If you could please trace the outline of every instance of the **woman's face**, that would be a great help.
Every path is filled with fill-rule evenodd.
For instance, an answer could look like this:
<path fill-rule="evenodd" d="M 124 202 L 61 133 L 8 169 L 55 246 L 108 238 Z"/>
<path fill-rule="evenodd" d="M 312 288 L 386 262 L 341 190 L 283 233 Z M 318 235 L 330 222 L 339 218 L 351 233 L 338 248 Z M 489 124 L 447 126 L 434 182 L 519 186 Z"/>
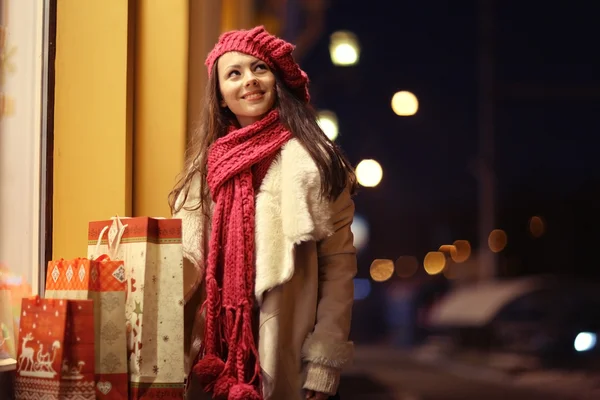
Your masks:
<path fill-rule="evenodd" d="M 222 97 L 221 107 L 228 107 L 236 117 L 242 128 L 259 120 L 270 111 L 275 102 L 275 76 L 265 62 L 252 56 L 237 52 L 229 52 L 222 55 L 217 62 L 217 72 L 219 80 L 219 86 Z"/>

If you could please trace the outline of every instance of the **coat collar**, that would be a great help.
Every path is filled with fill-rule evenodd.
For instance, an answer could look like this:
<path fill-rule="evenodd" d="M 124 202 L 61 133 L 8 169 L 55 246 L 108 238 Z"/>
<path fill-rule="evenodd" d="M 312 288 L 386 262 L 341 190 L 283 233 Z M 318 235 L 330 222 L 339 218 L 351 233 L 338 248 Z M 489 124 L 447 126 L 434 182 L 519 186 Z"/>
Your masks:
<path fill-rule="evenodd" d="M 294 246 L 302 242 L 322 239 L 332 233 L 329 202 L 320 196 L 321 184 L 320 172 L 310 155 L 298 140 L 293 137 L 282 149 L 280 155 L 271 166 L 262 183 L 256 202 L 256 276 L 255 295 L 260 305 L 264 292 L 286 282 L 294 275 Z"/>

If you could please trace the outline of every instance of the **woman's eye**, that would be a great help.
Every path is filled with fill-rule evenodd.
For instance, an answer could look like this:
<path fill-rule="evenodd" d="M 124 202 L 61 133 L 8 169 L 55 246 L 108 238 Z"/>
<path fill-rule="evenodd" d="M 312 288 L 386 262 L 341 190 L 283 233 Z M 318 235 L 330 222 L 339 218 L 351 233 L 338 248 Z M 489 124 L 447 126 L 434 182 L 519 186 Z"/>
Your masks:
<path fill-rule="evenodd" d="M 235 70 L 233 70 L 229 72 L 228 77 L 231 77 L 236 75 L 240 75 L 239 71 Z"/>
<path fill-rule="evenodd" d="M 256 70 L 268 70 L 267 66 L 265 65 L 267 64 L 259 64 L 256 66 Z"/>

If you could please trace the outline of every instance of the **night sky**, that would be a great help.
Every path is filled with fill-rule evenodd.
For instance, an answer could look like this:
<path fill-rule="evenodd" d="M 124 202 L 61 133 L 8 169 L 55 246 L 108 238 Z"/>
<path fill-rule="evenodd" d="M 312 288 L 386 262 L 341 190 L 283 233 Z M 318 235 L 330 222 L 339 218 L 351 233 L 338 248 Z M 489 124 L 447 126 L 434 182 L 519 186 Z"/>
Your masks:
<path fill-rule="evenodd" d="M 317 107 L 336 111 L 341 133 L 338 142 L 354 164 L 364 158 L 374 158 L 382 164 L 385 178 L 376 189 L 362 188 L 356 198 L 357 212 L 368 219 L 372 230 L 370 247 L 361 255 L 361 272 L 365 274 L 372 259 L 414 255 L 421 259 L 426 252 L 457 239 L 467 239 L 477 245 L 477 181 L 471 170 L 478 150 L 478 10 L 476 1 L 378 2 L 339 0 L 332 2 L 327 14 L 326 32 L 301 63 L 311 79 L 313 102 Z M 595 253 L 600 241 L 600 166 L 598 161 L 600 94 L 598 48 L 600 7 L 589 1 L 566 2 L 516 1 L 495 1 L 493 48 L 494 54 L 494 131 L 497 186 L 497 227 L 507 230 L 509 238 L 506 255 L 515 261 L 508 274 L 583 271 L 594 276 L 598 258 Z M 329 35 L 339 29 L 350 30 L 358 36 L 362 46 L 359 65 L 353 67 L 336 67 L 331 64 L 328 47 Z M 390 108 L 391 97 L 398 90 L 410 90 L 420 99 L 419 111 L 414 117 L 397 117 Z M 536 242 L 527 236 L 528 217 L 540 214 L 547 220 L 547 234 Z"/>

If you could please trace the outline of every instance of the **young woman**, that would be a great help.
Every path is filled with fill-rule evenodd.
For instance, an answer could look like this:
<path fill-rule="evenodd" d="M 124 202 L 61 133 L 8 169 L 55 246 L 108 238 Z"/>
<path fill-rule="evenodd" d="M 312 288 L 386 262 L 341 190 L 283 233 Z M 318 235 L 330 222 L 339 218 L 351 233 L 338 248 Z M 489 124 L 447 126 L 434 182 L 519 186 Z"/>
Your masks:
<path fill-rule="evenodd" d="M 252 29 L 224 33 L 206 59 L 209 77 L 201 126 L 192 139 L 185 169 L 169 197 L 174 217 L 182 219 L 186 292 L 186 326 L 189 379 L 188 398 L 239 399 L 326 399 L 336 394 L 342 368 L 352 360 L 353 344 L 348 341 L 353 300 L 353 278 L 356 272 L 356 256 L 350 227 L 355 213 L 351 195 L 355 187 L 355 176 L 346 159 L 321 131 L 309 103 L 308 78 L 292 57 L 292 45 L 266 32 L 262 26 Z"/>

